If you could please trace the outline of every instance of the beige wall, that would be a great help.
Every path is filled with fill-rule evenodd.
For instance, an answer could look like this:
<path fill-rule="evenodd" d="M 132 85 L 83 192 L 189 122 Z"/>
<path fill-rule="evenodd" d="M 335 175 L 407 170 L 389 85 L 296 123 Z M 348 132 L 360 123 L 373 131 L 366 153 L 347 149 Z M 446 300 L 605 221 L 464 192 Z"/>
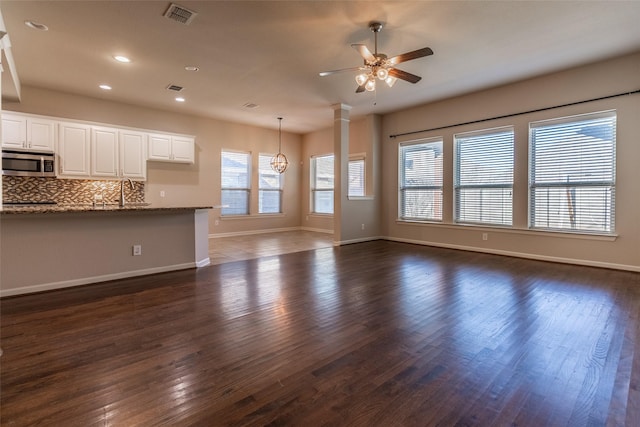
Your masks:
<path fill-rule="evenodd" d="M 640 95 L 631 95 L 474 124 L 464 125 L 392 139 L 389 135 L 443 126 L 548 107 L 640 89 L 640 53 L 450 99 L 387 115 L 383 118 L 383 234 L 397 240 L 545 259 L 576 262 L 589 265 L 612 266 L 640 270 L 640 194 L 637 187 L 640 182 Z M 555 233 L 533 232 L 527 230 L 528 194 L 528 123 L 534 121 L 600 111 L 612 109 L 617 110 L 617 148 L 616 229 L 618 237 L 614 239 Z M 514 217 L 512 230 L 453 225 L 453 137 L 455 133 L 496 127 L 510 125 L 515 127 Z M 437 136 L 444 137 L 444 224 L 412 224 L 398 222 L 398 144 L 403 141 Z M 487 242 L 481 240 L 483 231 L 489 234 Z"/>
<path fill-rule="evenodd" d="M 249 151 L 253 154 L 251 215 L 240 219 L 220 218 L 220 209 L 210 211 L 209 234 L 218 234 L 257 231 L 268 229 L 294 228 L 300 226 L 300 182 L 301 136 L 283 131 L 282 136 L 282 150 L 288 157 L 290 165 L 284 176 L 283 215 L 258 216 L 257 165 L 259 153 L 277 154 L 278 148 L 278 129 L 266 129 L 211 119 L 156 110 L 32 87 L 23 87 L 21 103 L 6 102 L 4 108 L 8 110 L 153 130 L 194 135 L 196 139 L 195 164 L 191 165 L 156 162 L 148 162 L 148 177 L 146 185 L 146 200 L 159 206 L 194 205 L 220 205 L 220 153 L 222 149 Z M 160 198 L 160 190 L 165 192 L 165 198 Z M 282 128 L 287 128 L 285 118 Z M 274 117 L 274 128 L 278 121 Z"/>

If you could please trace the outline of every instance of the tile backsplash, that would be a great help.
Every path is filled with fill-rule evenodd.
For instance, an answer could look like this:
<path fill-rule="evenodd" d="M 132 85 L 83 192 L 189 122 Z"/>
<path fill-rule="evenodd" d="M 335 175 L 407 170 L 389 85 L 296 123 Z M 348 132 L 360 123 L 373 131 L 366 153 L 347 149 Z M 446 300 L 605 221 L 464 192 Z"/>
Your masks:
<path fill-rule="evenodd" d="M 93 203 L 95 194 L 101 194 L 105 203 L 117 203 L 120 196 L 120 181 L 115 180 L 88 180 L 11 176 L 2 176 L 2 197 L 3 203 L 31 201 L 41 202 L 46 201 L 53 201 L 59 204 L 76 204 Z M 125 197 L 128 202 L 140 203 L 144 202 L 145 188 L 144 182 L 133 181 L 134 189 L 130 187 L 129 183 L 125 181 Z"/>

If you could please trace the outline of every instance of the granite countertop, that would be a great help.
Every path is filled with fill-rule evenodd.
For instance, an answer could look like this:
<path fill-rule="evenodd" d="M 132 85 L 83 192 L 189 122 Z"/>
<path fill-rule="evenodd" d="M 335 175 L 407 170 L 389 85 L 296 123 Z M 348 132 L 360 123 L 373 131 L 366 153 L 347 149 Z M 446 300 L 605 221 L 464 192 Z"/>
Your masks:
<path fill-rule="evenodd" d="M 4 205 L 0 211 L 0 214 L 38 214 L 61 213 L 77 213 L 86 212 L 90 213 L 99 212 L 133 212 L 138 211 L 142 212 L 180 210 L 188 210 L 211 209 L 213 206 L 162 206 L 145 203 L 131 203 L 121 207 L 117 204 L 98 204 L 94 206 L 93 204 L 69 204 L 47 205 Z"/>

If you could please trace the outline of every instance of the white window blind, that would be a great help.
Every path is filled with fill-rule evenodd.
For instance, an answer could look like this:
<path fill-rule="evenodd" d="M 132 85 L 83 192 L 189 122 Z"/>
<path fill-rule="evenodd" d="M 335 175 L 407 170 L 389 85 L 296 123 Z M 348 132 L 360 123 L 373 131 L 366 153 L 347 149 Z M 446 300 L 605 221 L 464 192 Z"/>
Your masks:
<path fill-rule="evenodd" d="M 222 215 L 249 215 L 250 173 L 250 154 L 243 152 L 222 151 L 221 156 L 221 202 L 224 207 L 220 210 Z"/>
<path fill-rule="evenodd" d="M 278 213 L 282 212 L 281 208 L 282 200 L 282 175 L 272 169 L 271 164 L 272 155 L 260 154 L 259 157 L 259 213 Z"/>
<path fill-rule="evenodd" d="M 455 173 L 454 180 L 455 202 L 455 221 L 461 223 L 469 223 L 499 225 L 512 225 L 512 201 L 514 150 L 514 129 L 510 127 L 455 135 Z"/>
<path fill-rule="evenodd" d="M 333 214 L 334 198 L 334 155 L 326 155 L 312 157 L 312 169 L 313 169 L 311 186 L 312 198 L 312 210 L 314 213 L 329 214 Z"/>
<path fill-rule="evenodd" d="M 349 160 L 348 167 L 348 173 L 349 177 L 348 182 L 348 196 L 350 197 L 365 196 L 365 158 L 354 158 Z"/>
<path fill-rule="evenodd" d="M 616 129 L 616 112 L 606 112 L 531 123 L 530 128 L 530 192 L 529 215 L 531 228 L 588 233 L 614 233 L 615 173 Z"/>
<path fill-rule="evenodd" d="M 442 149 L 442 139 L 431 139 L 418 142 L 402 143 L 399 147 L 399 179 L 400 183 L 399 190 L 399 214 L 401 219 L 428 220 L 442 221 L 443 154 Z"/>

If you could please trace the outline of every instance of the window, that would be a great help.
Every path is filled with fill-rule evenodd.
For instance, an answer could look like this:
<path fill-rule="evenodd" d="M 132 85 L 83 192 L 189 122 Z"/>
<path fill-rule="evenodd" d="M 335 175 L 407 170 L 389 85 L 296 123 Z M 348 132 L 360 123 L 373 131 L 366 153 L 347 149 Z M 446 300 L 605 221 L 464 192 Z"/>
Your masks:
<path fill-rule="evenodd" d="M 365 196 L 365 157 L 361 155 L 351 157 L 348 164 L 348 197 L 358 197 Z"/>
<path fill-rule="evenodd" d="M 271 155 L 260 154 L 259 157 L 259 213 L 278 213 L 282 212 L 281 208 L 282 192 L 281 181 L 282 175 L 274 171 L 271 167 Z"/>
<path fill-rule="evenodd" d="M 334 155 L 326 155 L 312 157 L 311 165 L 312 169 L 311 177 L 312 177 L 311 189 L 312 195 L 312 212 L 324 214 L 332 214 L 334 203 Z"/>
<path fill-rule="evenodd" d="M 402 219 L 425 220 L 442 220 L 442 186 L 443 178 L 442 139 L 431 139 L 418 142 L 403 143 L 399 147 L 399 176 L 400 185 L 399 192 L 399 214 Z"/>
<path fill-rule="evenodd" d="M 221 215 L 249 215 L 250 173 L 250 154 L 243 152 L 222 151 L 221 160 L 221 200 L 223 207 L 221 211 Z"/>
<path fill-rule="evenodd" d="M 613 233 L 614 229 L 616 118 L 615 111 L 545 121 L 530 123 L 529 218 L 531 228 L 577 232 Z"/>
<path fill-rule="evenodd" d="M 455 135 L 454 189 L 455 193 L 455 221 L 461 223 L 470 223 L 512 226 L 512 201 L 514 150 L 514 129 L 510 127 Z"/>

